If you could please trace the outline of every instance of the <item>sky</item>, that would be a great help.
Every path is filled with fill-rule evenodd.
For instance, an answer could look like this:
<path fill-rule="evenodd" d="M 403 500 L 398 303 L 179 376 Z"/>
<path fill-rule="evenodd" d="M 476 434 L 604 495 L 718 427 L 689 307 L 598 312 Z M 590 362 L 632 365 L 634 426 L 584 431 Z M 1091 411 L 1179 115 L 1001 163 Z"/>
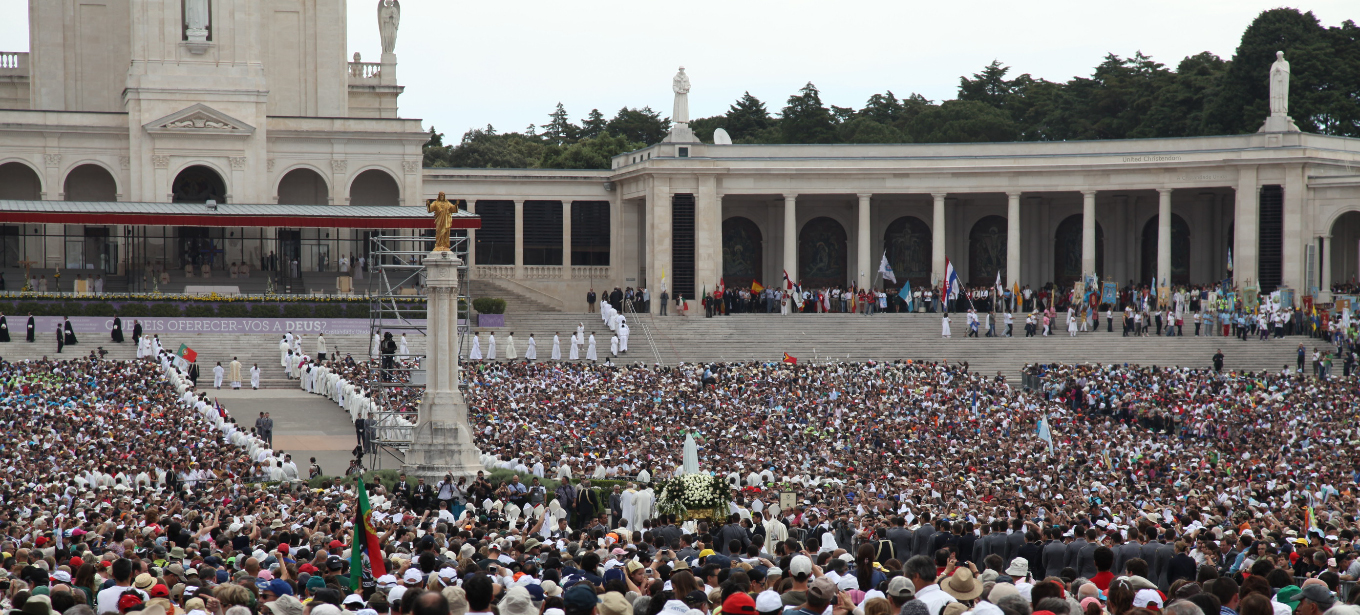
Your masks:
<path fill-rule="evenodd" d="M 559 101 L 577 124 L 593 107 L 610 117 L 621 108 L 649 106 L 669 117 L 672 106 L 671 78 L 682 64 L 693 82 L 689 100 L 691 118 L 721 114 L 747 90 L 774 111 L 809 80 L 820 89 L 825 104 L 859 108 L 871 94 L 890 90 L 902 98 L 914 92 L 936 101 L 955 97 L 960 76 L 974 74 L 995 59 L 1011 67 L 1010 77 L 1023 73 L 1058 82 L 1089 74 L 1108 52 L 1126 57 L 1140 51 L 1173 68 L 1182 58 L 1205 50 L 1230 59 L 1246 26 L 1261 11 L 1282 5 L 1268 0 L 1141 0 L 1133 2 L 974 0 L 931 1 L 917 0 L 690 0 L 679 2 L 514 0 L 508 1 L 404 0 L 396 50 L 399 82 L 407 88 L 399 100 L 400 114 L 436 127 L 453 141 L 466 130 L 492 125 L 504 133 L 544 124 Z M 357 51 L 372 62 L 381 51 L 375 0 L 348 1 L 348 56 Z M 1360 4 L 1352 0 L 1310 0 L 1289 6 L 1314 12 L 1326 27 L 1360 17 Z M 26 19 L 0 19 L 0 51 L 23 51 L 29 47 Z M 26 15 L 28 0 L 0 0 L 0 16 Z"/>

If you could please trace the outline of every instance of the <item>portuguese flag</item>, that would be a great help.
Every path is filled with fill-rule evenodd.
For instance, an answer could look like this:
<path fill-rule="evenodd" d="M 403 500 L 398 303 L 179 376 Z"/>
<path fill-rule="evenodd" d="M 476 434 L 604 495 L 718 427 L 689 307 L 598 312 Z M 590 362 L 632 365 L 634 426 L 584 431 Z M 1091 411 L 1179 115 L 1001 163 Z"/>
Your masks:
<path fill-rule="evenodd" d="M 386 574 L 379 545 L 377 533 L 371 523 L 371 508 L 367 497 L 362 475 L 358 475 L 357 480 L 358 505 L 354 522 L 354 533 L 351 546 L 351 586 L 355 588 L 361 587 L 364 552 L 368 553 L 373 578 L 377 578 Z"/>
<path fill-rule="evenodd" d="M 187 362 L 192 363 L 196 361 L 197 353 L 186 345 L 183 342 L 176 355 L 182 358 Z"/>

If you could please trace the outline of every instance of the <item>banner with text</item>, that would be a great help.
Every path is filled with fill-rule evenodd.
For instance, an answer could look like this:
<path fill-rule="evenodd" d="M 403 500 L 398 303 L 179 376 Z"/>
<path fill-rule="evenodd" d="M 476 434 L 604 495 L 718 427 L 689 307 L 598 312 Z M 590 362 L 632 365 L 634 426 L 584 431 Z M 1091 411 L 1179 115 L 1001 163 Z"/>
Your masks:
<path fill-rule="evenodd" d="M 286 318 L 180 317 L 122 317 L 122 325 L 125 338 L 131 337 L 135 321 L 141 323 L 144 334 L 186 334 L 209 333 L 244 334 L 271 334 L 282 335 L 286 333 L 343 335 L 370 334 L 370 323 L 369 319 Z M 75 333 L 94 333 L 107 335 L 113 328 L 113 317 L 99 317 L 79 316 L 69 318 Z M 58 316 L 34 316 L 36 332 L 46 334 L 55 332 L 64 320 Z M 21 339 L 26 331 L 27 315 L 9 315 L 7 323 L 12 336 Z M 424 327 L 426 320 L 420 319 L 401 323 Z M 459 326 L 466 322 L 460 319 Z"/>

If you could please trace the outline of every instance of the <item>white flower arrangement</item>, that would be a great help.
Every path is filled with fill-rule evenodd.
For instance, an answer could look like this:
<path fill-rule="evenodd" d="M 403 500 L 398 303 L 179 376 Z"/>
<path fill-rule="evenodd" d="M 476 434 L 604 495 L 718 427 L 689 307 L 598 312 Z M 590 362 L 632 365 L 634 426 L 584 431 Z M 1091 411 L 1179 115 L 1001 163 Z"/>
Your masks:
<path fill-rule="evenodd" d="M 657 498 L 657 508 L 660 513 L 682 516 L 690 509 L 715 510 L 727 504 L 730 499 L 729 489 L 726 483 L 707 473 L 685 474 L 664 482 Z"/>

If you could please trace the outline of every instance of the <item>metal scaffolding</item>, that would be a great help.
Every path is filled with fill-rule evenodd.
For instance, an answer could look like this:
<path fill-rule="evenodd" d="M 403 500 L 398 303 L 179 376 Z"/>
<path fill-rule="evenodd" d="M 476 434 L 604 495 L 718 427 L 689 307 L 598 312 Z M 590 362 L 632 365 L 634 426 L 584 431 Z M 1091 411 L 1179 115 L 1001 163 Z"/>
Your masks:
<path fill-rule="evenodd" d="M 431 235 L 403 235 L 396 231 L 384 231 L 371 236 L 370 253 L 373 273 L 368 280 L 370 335 L 382 340 L 390 332 L 397 341 L 403 333 L 409 338 L 426 337 L 425 267 L 422 259 L 433 250 L 435 238 Z M 365 452 L 369 459 L 364 465 L 370 469 L 381 469 L 384 461 L 401 461 L 411 441 L 418 405 L 425 388 L 425 354 L 413 352 L 395 356 L 371 347 L 368 357 L 368 385 L 372 404 L 368 418 L 370 447 Z M 468 332 L 466 313 L 469 304 L 467 254 L 468 242 L 465 232 L 453 231 L 449 247 L 464 264 L 458 268 L 459 288 L 458 345 L 460 349 Z"/>

